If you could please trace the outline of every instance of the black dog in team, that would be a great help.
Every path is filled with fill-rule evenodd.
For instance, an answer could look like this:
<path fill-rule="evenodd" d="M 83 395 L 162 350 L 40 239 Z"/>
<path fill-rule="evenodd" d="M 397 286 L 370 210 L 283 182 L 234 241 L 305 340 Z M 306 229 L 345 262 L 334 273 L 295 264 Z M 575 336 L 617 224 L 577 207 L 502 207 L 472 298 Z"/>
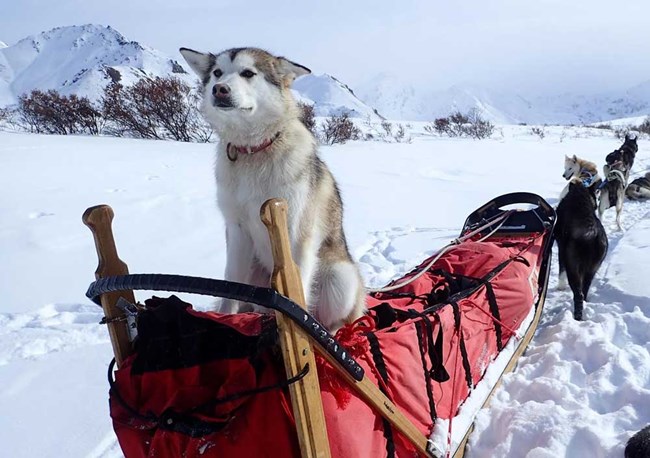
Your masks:
<path fill-rule="evenodd" d="M 630 172 L 635 160 L 635 156 L 638 150 L 637 137 L 635 133 L 627 133 L 623 145 L 619 148 L 606 156 L 606 164 L 603 169 L 605 180 L 601 190 L 598 212 L 601 219 L 603 214 L 609 207 L 616 207 L 616 222 L 619 230 L 621 229 L 620 220 L 627 185 Z"/>
<path fill-rule="evenodd" d="M 608 242 L 605 230 L 595 213 L 596 205 L 596 191 L 591 187 L 586 187 L 579 178 L 572 178 L 569 184 L 567 194 L 560 202 L 557 208 L 557 218 L 554 235 L 558 245 L 560 278 L 558 288 L 563 290 L 567 281 L 573 293 L 574 303 L 574 318 L 582 321 L 583 313 L 583 305 L 594 277 L 606 255 L 608 247 Z"/>
<path fill-rule="evenodd" d="M 650 424 L 635 434 L 635 435 L 630 438 L 625 449 L 625 458 L 650 458 Z"/>

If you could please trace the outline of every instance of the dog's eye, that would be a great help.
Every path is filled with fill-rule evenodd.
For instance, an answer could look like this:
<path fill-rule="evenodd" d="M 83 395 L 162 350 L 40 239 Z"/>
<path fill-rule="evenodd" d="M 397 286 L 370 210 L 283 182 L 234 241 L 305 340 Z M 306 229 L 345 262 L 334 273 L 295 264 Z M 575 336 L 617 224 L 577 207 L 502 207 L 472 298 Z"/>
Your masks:
<path fill-rule="evenodd" d="M 219 69 L 215 69 L 213 73 L 216 78 L 220 78 L 223 74 L 223 72 Z"/>
<path fill-rule="evenodd" d="M 249 79 L 255 76 L 257 74 L 252 71 L 248 69 L 241 71 L 240 76 Z"/>

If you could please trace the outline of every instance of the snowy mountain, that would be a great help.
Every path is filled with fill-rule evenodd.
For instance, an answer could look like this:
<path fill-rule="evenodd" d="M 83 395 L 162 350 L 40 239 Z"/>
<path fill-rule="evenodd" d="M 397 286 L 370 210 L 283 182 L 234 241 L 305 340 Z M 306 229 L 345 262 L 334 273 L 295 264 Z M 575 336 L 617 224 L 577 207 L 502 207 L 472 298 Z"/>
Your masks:
<path fill-rule="evenodd" d="M 504 124 L 527 123 L 548 123 L 571 124 L 590 123 L 628 117 L 650 115 L 650 80 L 620 93 L 588 95 L 572 94 L 564 94 L 540 96 L 524 96 L 514 93 L 505 93 L 471 85 L 455 85 L 445 90 L 435 91 L 419 90 L 393 75 L 382 74 L 372 79 L 358 90 L 361 100 L 375 107 L 382 113 L 390 118 L 425 121 L 444 116 L 455 110 L 466 111 L 472 108 L 477 108 L 491 121 Z"/>
<path fill-rule="evenodd" d="M 124 84 L 131 84 L 143 77 L 163 76 L 173 74 L 193 83 L 193 79 L 179 63 L 157 51 L 133 41 L 129 41 L 113 28 L 95 25 L 84 25 L 57 28 L 37 35 L 27 37 L 14 45 L 0 49 L 0 106 L 15 103 L 18 96 L 36 89 L 46 90 L 54 89 L 66 95 L 75 94 L 88 97 L 94 100 L 100 96 L 105 85 L 114 79 Z"/>
<path fill-rule="evenodd" d="M 134 41 L 129 41 L 113 28 L 97 25 L 85 25 L 56 28 L 40 34 L 28 37 L 11 46 L 0 46 L 0 106 L 16 103 L 18 96 L 36 89 L 45 90 L 54 89 L 65 95 L 75 94 L 98 100 L 108 82 L 116 80 L 123 84 L 132 84 L 141 78 L 172 75 L 181 78 L 193 86 L 198 83 L 198 79 L 178 62 L 158 51 Z M 356 117 L 376 116 L 374 109 L 359 100 L 347 86 L 330 75 L 307 75 L 298 81 L 295 87 L 301 100 L 316 106 L 317 115 L 324 116 L 345 111 Z"/>
<path fill-rule="evenodd" d="M 316 116 L 326 116 L 348 112 L 351 117 L 362 117 L 379 118 L 381 117 L 375 109 L 360 100 L 348 86 L 332 76 L 327 74 L 316 75 L 312 74 L 300 78 L 294 82 L 293 88 L 301 98 L 314 103 Z"/>
<path fill-rule="evenodd" d="M 389 118 L 422 121 L 432 120 L 437 117 L 445 116 L 454 111 L 460 111 L 465 112 L 472 108 L 478 108 L 487 118 L 496 123 L 509 124 L 518 123 L 534 116 L 533 107 L 530 102 L 520 96 L 493 92 L 483 88 L 467 85 L 455 85 L 444 91 L 428 91 L 418 90 L 411 85 L 400 80 L 395 75 L 381 74 L 359 89 L 361 99 L 372 105 Z"/>

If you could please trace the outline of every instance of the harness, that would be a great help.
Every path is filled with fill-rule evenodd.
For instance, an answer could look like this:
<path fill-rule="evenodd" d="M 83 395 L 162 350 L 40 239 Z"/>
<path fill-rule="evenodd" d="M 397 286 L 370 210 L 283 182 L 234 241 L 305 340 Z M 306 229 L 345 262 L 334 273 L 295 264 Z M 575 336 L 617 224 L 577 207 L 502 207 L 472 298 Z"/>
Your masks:
<path fill-rule="evenodd" d="M 625 184 L 625 177 L 623 172 L 617 169 L 613 169 L 608 172 L 605 182 L 606 181 L 614 181 L 618 180 L 622 182 L 624 186 Z"/>
<path fill-rule="evenodd" d="M 625 172 L 618 168 L 624 161 L 619 160 L 605 166 L 609 166 L 610 168 L 606 173 L 605 180 L 599 185 L 598 189 L 602 189 L 609 182 L 620 181 L 623 186 L 625 187 L 627 183 Z"/>
<path fill-rule="evenodd" d="M 578 178 L 580 178 L 584 187 L 589 187 L 592 185 L 597 174 L 592 174 L 588 169 L 582 168 L 578 174 Z M 586 175 L 585 179 L 583 177 Z"/>

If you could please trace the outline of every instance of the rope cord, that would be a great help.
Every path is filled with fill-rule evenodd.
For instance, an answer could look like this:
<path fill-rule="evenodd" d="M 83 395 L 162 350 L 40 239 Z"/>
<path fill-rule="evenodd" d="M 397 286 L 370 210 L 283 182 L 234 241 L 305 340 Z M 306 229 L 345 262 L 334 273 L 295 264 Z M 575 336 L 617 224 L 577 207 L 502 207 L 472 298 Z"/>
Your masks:
<path fill-rule="evenodd" d="M 486 240 L 499 230 L 503 225 L 507 219 L 515 210 L 508 210 L 493 220 L 474 230 L 465 235 L 455 239 L 440 250 L 422 270 L 412 277 L 400 283 L 380 288 L 366 288 L 367 292 L 372 293 L 378 293 L 387 292 L 402 288 L 416 280 L 426 273 L 444 254 L 454 247 L 459 245 L 479 233 L 486 228 L 500 222 L 499 225 L 485 236 L 479 239 L 478 242 Z"/>

